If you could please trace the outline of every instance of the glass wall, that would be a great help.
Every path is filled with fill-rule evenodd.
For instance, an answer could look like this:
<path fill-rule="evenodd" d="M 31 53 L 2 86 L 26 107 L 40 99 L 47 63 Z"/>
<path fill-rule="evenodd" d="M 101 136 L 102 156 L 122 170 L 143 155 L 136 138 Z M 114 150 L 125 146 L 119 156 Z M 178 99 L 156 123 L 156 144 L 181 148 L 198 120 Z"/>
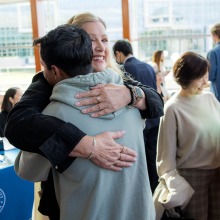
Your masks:
<path fill-rule="evenodd" d="M 138 36 L 134 41 L 138 41 L 138 56 L 145 60 L 150 60 L 154 51 L 157 50 L 166 50 L 168 56 L 167 58 L 171 60 L 167 64 L 168 66 L 172 66 L 172 61 L 182 53 L 189 50 L 199 53 L 204 56 L 206 56 L 208 51 L 212 48 L 213 44 L 210 34 L 210 27 L 216 23 L 220 22 L 219 17 L 220 4 L 218 0 L 188 0 L 184 1 L 174 0 L 138 0 L 140 6 L 139 11 L 135 14 L 136 20 L 140 20 L 137 30 Z"/>
<path fill-rule="evenodd" d="M 38 19 L 40 30 L 40 35 L 44 35 L 46 33 L 51 29 L 61 24 L 65 23 L 74 15 L 83 12 L 90 12 L 95 14 L 100 17 L 106 22 L 107 26 L 107 31 L 111 42 L 123 37 L 122 36 L 122 21 L 121 0 L 111 0 L 111 2 L 108 0 L 78 1 L 79 0 L 42 0 L 38 2 Z"/>
<path fill-rule="evenodd" d="M 210 36 L 210 29 L 213 24 L 220 22 L 219 17 L 220 5 L 218 0 L 187 0 L 183 1 L 175 0 L 129 0 L 130 30 L 130 37 L 134 50 L 134 55 L 138 58 L 147 62 L 150 60 L 155 50 L 166 50 L 166 65 L 168 69 L 171 69 L 174 62 L 180 54 L 189 50 L 197 52 L 205 56 L 213 46 L 212 40 Z M 35 73 L 35 63 L 34 54 L 32 46 L 32 29 L 30 0 L 0 0 L 0 96 L 8 88 L 12 86 L 18 86 L 25 90 L 30 83 L 32 78 Z M 91 12 L 103 18 L 107 25 L 107 30 L 111 44 L 123 37 L 121 0 L 85 0 L 81 1 L 75 0 L 37 0 L 37 11 L 39 36 L 42 36 L 56 26 L 64 23 L 75 14 L 87 11 Z"/>
<path fill-rule="evenodd" d="M 132 4 L 138 5 L 138 7 L 131 7 L 132 20 L 138 21 L 136 26 L 133 27 L 132 39 L 133 45 L 135 45 L 136 56 L 142 60 L 148 62 L 150 61 L 155 50 L 164 50 L 166 57 L 166 62 L 165 62 L 167 69 L 172 69 L 172 67 L 177 58 L 183 53 L 187 51 L 194 51 L 206 57 L 208 52 L 213 46 L 212 39 L 210 33 L 210 28 L 216 23 L 220 22 L 219 17 L 220 5 L 218 0 L 187 0 L 183 1 L 175 0 L 132 0 Z M 172 82 L 168 86 L 171 90 L 175 84 Z M 171 75 L 168 76 L 169 80 L 173 81 Z"/>
<path fill-rule="evenodd" d="M 25 90 L 31 82 L 32 77 L 35 73 L 35 65 L 34 52 L 32 46 L 32 34 L 31 9 L 29 0 L 0 0 L 0 96 L 11 86 L 18 86 Z M 93 13 L 103 18 L 107 25 L 107 30 L 111 44 L 115 40 L 122 38 L 122 21 L 121 0 L 111 0 L 111 3 L 107 0 L 80 1 L 76 0 L 37 0 L 37 11 L 39 36 L 43 36 L 50 30 L 61 24 L 66 23 L 69 18 L 78 13 L 88 11 Z"/>
<path fill-rule="evenodd" d="M 35 67 L 33 51 L 32 46 L 32 31 L 31 20 L 30 5 L 28 1 L 13 2 L 7 1 L 9 2 L 0 5 L 0 95 L 2 95 L 4 91 L 13 86 L 17 86 L 24 90 L 31 81 L 35 71 Z"/>

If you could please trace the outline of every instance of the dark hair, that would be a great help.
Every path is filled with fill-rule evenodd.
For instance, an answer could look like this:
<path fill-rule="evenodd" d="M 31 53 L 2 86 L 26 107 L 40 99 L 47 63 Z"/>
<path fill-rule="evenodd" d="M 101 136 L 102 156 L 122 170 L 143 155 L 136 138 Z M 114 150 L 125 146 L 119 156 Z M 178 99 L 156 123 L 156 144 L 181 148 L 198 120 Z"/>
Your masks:
<path fill-rule="evenodd" d="M 184 88 L 188 87 L 192 80 L 198 79 L 204 76 L 209 69 L 210 67 L 208 60 L 196 53 L 192 52 L 185 52 L 175 63 L 173 69 L 173 73 L 175 80 L 178 84 Z"/>
<path fill-rule="evenodd" d="M 133 50 L 131 45 L 129 41 L 127 40 L 119 40 L 117 41 L 116 41 L 113 47 L 114 56 L 115 54 L 116 56 L 116 51 L 121 52 L 126 56 L 128 56 L 130 54 L 134 55 L 133 54 Z"/>
<path fill-rule="evenodd" d="M 88 73 L 92 71 L 92 59 L 93 55 L 92 46 L 91 40 L 88 34 L 82 29 L 73 25 L 66 24 L 57 27 L 49 32 L 48 34 L 41 38 L 34 40 L 33 44 L 34 46 L 40 44 L 40 52 L 42 60 L 44 61 L 48 69 L 51 70 L 51 66 L 55 65 L 64 71 L 68 75 L 71 77 L 78 75 L 83 75 Z"/>
<path fill-rule="evenodd" d="M 15 95 L 20 88 L 16 87 L 11 87 L 13 88 L 10 88 L 6 91 L 4 96 L 3 99 L 1 107 L 1 111 L 3 111 L 10 112 L 13 107 L 13 106 L 9 99 L 10 97 L 13 98 L 14 98 Z"/>

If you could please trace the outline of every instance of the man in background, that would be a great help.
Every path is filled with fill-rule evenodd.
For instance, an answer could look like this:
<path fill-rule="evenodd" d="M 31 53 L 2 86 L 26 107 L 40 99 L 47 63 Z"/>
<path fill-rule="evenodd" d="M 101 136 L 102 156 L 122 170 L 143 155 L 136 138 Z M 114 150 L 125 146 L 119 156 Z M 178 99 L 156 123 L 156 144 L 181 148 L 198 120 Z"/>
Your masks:
<path fill-rule="evenodd" d="M 207 57 L 210 63 L 209 78 L 209 79 L 211 82 L 210 89 L 211 87 L 211 92 L 215 95 L 219 102 L 220 102 L 220 23 L 216 23 L 211 29 L 211 34 L 213 41 L 215 45 L 213 49 L 209 51 Z"/>
<path fill-rule="evenodd" d="M 156 90 L 157 90 L 156 83 L 156 75 L 153 67 L 146 63 L 141 61 L 134 57 L 133 52 L 133 48 L 128 40 L 118 40 L 113 46 L 113 51 L 115 56 L 116 62 L 122 66 L 128 75 L 145 85 L 149 86 Z M 150 183 L 152 192 L 153 193 L 155 189 L 158 184 L 158 177 L 156 169 L 156 156 L 157 138 L 159 126 L 159 118 L 155 119 L 146 120 L 146 126 L 144 130 L 144 137 L 146 156 L 147 163 Z M 137 93 L 138 95 L 138 90 Z"/>

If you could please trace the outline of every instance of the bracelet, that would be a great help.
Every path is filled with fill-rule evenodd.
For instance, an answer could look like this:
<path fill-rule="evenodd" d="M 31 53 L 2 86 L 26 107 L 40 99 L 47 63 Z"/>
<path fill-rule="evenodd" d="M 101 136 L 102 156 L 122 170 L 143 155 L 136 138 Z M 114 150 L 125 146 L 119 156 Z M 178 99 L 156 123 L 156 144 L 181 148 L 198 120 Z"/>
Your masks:
<path fill-rule="evenodd" d="M 93 154 L 93 153 L 92 151 L 86 159 L 90 160 L 92 158 Z"/>
<path fill-rule="evenodd" d="M 133 108 L 136 103 L 138 99 L 138 96 L 136 91 L 135 86 L 127 84 L 124 85 L 129 89 L 131 96 L 131 102 L 126 106 L 129 108 Z"/>
<path fill-rule="evenodd" d="M 86 159 L 90 160 L 93 156 L 94 152 L 93 150 Z M 97 145 L 96 144 L 96 139 L 94 135 L 93 137 L 93 146 Z"/>
<path fill-rule="evenodd" d="M 136 101 L 134 94 L 134 86 L 126 83 L 125 86 L 129 89 L 131 96 L 131 101 L 128 105 L 127 103 L 127 107 L 132 108 L 134 105 Z"/>

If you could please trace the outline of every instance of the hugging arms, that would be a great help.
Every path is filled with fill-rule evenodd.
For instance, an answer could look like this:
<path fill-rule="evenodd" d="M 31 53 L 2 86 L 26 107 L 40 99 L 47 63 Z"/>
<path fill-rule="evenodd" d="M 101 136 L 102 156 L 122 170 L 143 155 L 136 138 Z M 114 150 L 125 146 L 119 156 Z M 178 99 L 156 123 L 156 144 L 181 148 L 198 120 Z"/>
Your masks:
<path fill-rule="evenodd" d="M 41 114 L 42 110 L 47 106 L 50 101 L 49 98 L 52 92 L 53 87 L 49 84 L 43 76 L 42 71 L 34 76 L 32 83 L 24 94 L 20 102 L 12 110 L 9 115 L 5 131 L 5 135 L 13 145 L 22 150 L 31 152 L 38 153 L 47 158 L 54 167 L 61 172 L 68 168 L 75 158 L 75 156 L 80 156 L 86 158 L 88 154 L 87 150 L 88 142 L 91 142 L 91 137 L 88 136 L 72 124 L 64 122 L 57 118 Z M 119 170 L 123 167 L 127 167 L 130 163 L 135 161 L 136 153 L 125 146 L 123 161 L 116 167 L 111 166 L 119 156 L 122 147 L 113 140 L 124 136 L 122 131 L 113 132 L 109 131 L 99 135 L 97 143 L 97 149 L 100 149 L 100 155 L 98 152 L 94 161 L 98 166 L 110 169 Z M 118 85 L 107 84 L 100 89 L 92 90 L 87 98 L 86 105 L 90 104 L 97 104 L 103 108 L 98 112 L 113 112 L 127 105 L 131 102 L 131 95 L 127 87 Z M 137 85 L 142 88 L 145 94 L 145 103 L 146 109 L 140 111 L 143 118 L 157 118 L 163 115 L 163 102 L 159 94 L 150 87 L 144 86 L 133 80 L 130 80 L 124 83 L 127 83 Z M 105 98 L 101 99 L 99 103 L 96 102 L 97 95 Z M 93 109 L 98 106 L 94 105 Z"/>

